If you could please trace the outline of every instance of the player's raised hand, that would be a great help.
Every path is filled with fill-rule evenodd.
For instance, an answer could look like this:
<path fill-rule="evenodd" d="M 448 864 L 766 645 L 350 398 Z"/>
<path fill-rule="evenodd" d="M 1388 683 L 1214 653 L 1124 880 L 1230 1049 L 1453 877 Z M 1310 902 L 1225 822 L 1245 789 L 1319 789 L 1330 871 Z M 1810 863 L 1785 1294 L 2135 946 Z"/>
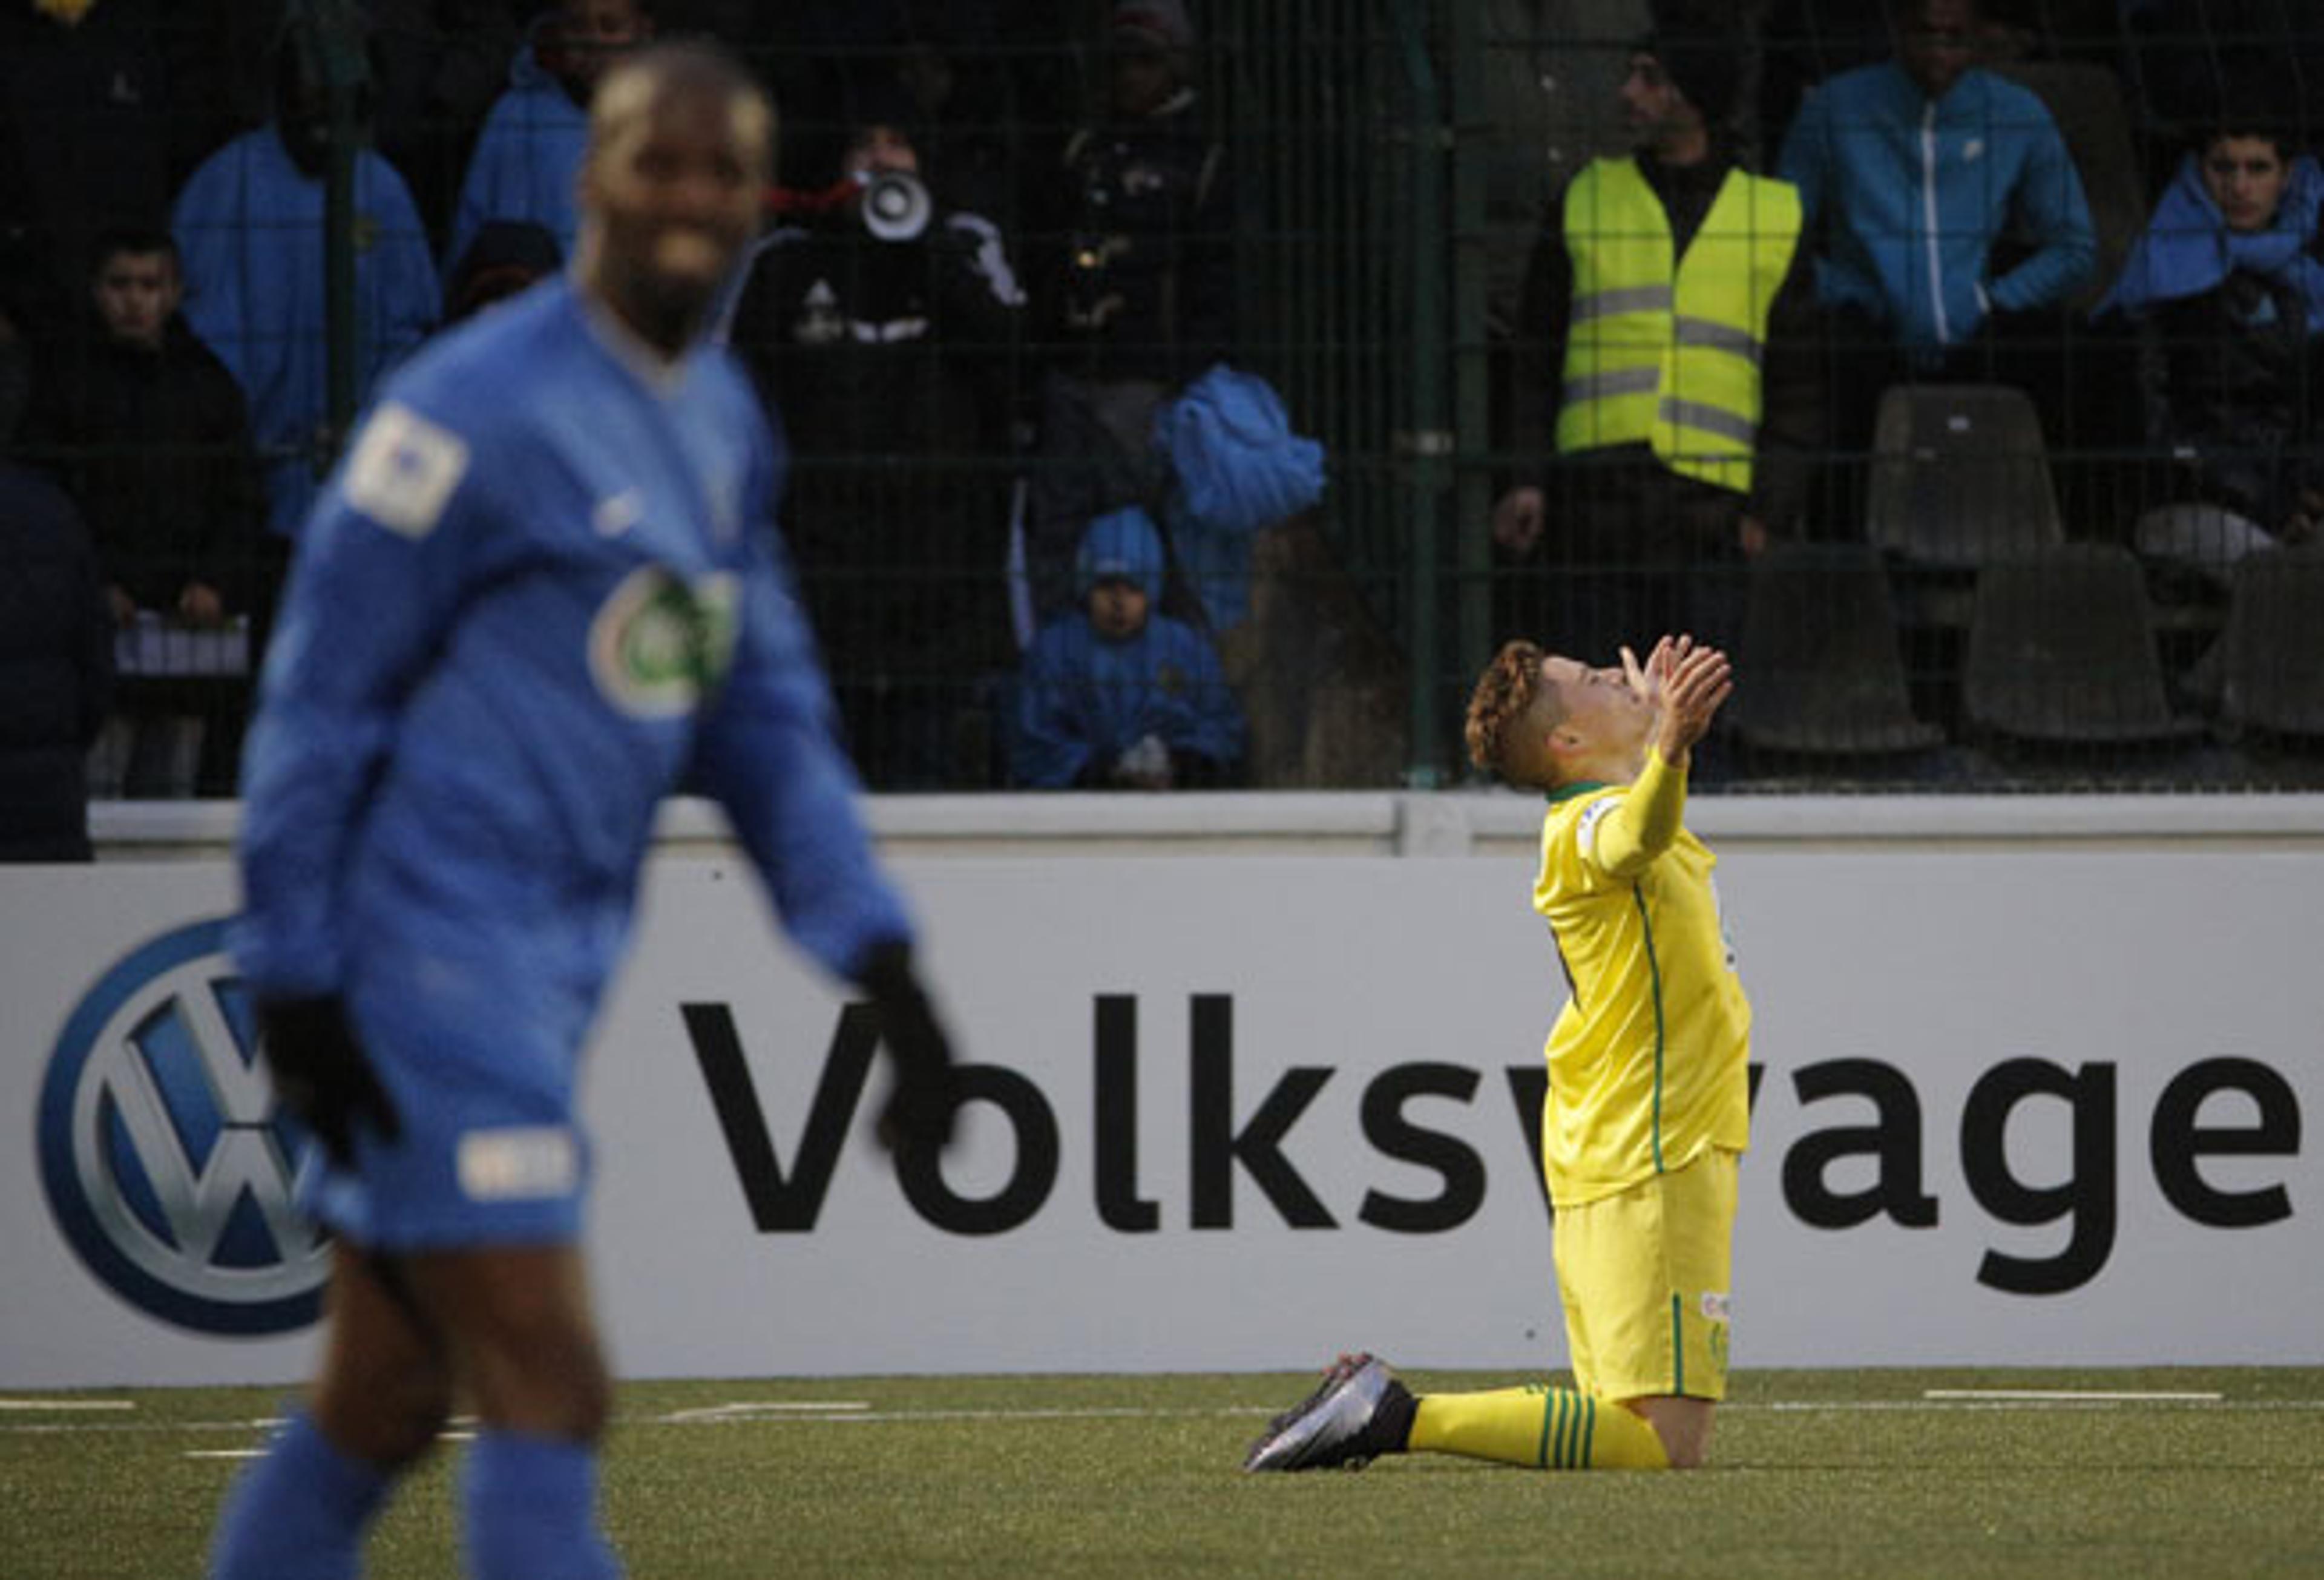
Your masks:
<path fill-rule="evenodd" d="M 1687 648 L 1683 656 L 1674 657 L 1655 693 L 1656 715 L 1651 739 L 1665 760 L 1674 763 L 1705 735 L 1716 712 L 1734 690 L 1731 666 L 1726 654 L 1718 648 L 1697 647 L 1683 637 Z M 1658 644 L 1655 657 L 1664 650 Z"/>
<path fill-rule="evenodd" d="M 1683 635 L 1675 637 L 1666 634 L 1659 638 L 1642 665 L 1631 647 L 1625 645 L 1619 649 L 1626 683 L 1637 699 L 1650 706 L 1656 704 L 1661 689 L 1672 667 L 1693 648 L 1692 636 Z"/>

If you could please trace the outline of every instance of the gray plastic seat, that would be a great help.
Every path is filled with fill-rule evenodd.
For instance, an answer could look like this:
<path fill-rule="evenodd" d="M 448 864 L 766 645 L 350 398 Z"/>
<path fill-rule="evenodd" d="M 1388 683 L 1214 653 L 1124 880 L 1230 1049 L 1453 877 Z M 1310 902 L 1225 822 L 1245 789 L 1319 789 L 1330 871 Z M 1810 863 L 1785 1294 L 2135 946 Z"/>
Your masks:
<path fill-rule="evenodd" d="M 1777 545 L 1752 562 L 1744 625 L 1737 653 L 1737 689 L 1726 710 L 1735 737 L 1748 748 L 1772 752 L 1834 756 L 1895 754 L 1928 749 L 1941 743 L 1941 730 L 1915 718 L 1911 708 L 1886 574 L 1879 553 L 1867 545 Z"/>
<path fill-rule="evenodd" d="M 1877 418 L 1867 506 L 1867 535 L 1873 545 L 1916 566 L 1965 571 L 2065 541 L 2063 527 L 2039 418 L 2028 395 L 2014 387 L 1996 385 L 1896 385 L 1884 391 Z"/>
<path fill-rule="evenodd" d="M 2174 714 L 2166 694 L 2143 569 L 2130 550 L 2108 545 L 2066 545 L 1988 565 L 1978 574 L 1961 692 L 1965 717 L 1976 728 L 2024 741 L 2095 744 L 2158 743 L 2183 739 L 2202 732 L 2201 721 Z"/>
<path fill-rule="evenodd" d="M 2223 643 L 2221 715 L 2232 724 L 2288 735 L 2324 738 L 2324 547 L 2259 551 L 2236 563 Z"/>

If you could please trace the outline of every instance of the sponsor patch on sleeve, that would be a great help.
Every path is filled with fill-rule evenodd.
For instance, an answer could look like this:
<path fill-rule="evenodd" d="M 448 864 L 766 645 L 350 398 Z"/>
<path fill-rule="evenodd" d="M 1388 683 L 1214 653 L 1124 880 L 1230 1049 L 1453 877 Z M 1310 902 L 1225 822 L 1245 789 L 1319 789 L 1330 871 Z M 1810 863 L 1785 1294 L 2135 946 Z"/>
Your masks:
<path fill-rule="evenodd" d="M 456 1151 L 456 1175 L 461 1192 L 475 1201 L 511 1201 L 552 1199 L 570 1195 L 579 1187 L 580 1157 L 577 1141 L 571 1130 L 559 1126 L 518 1126 L 466 1132 L 460 1137 Z"/>
<path fill-rule="evenodd" d="M 401 403 L 392 402 L 380 409 L 365 425 L 346 469 L 342 491 L 350 505 L 392 532 L 415 540 L 432 533 L 466 470 L 470 453 L 466 440 Z"/>
<path fill-rule="evenodd" d="M 1620 798 L 1613 795 L 1605 795 L 1592 802 L 1581 812 L 1576 822 L 1576 840 L 1578 848 L 1584 857 L 1595 861 L 1595 834 L 1598 823 L 1615 808 Z"/>

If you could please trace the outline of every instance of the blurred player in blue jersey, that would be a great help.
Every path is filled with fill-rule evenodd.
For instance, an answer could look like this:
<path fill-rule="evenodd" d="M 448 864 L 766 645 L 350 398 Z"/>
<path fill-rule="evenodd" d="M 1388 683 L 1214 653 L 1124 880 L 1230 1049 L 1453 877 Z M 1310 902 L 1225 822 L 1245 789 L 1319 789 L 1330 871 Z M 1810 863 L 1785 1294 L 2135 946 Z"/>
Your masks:
<path fill-rule="evenodd" d="M 773 152 L 772 109 L 730 60 L 697 46 L 648 50 L 607 75 L 594 101 L 574 268 L 444 338 L 393 379 L 306 528 L 248 753 L 239 954 L 279 1097 L 321 1143 L 307 1198 L 337 1234 L 325 1355 L 309 1402 L 229 1496 L 213 1544 L 216 1575 L 286 1580 L 355 1575 L 364 1533 L 399 1475 L 430 1448 L 458 1386 L 481 1419 L 462 1488 L 468 1573 L 582 1580 L 621 1573 L 595 1517 L 596 1449 L 610 1401 L 577 1238 L 590 1161 L 572 1108 L 579 1047 L 624 940 L 657 803 L 682 781 L 719 798 L 796 942 L 871 997 L 897 1071 L 881 1135 L 903 1149 L 945 1145 L 954 1109 L 949 1045 L 911 966 L 911 921 L 875 864 L 853 804 L 857 781 L 832 739 L 829 698 L 769 527 L 782 462 L 744 374 L 696 337 L 754 226 Z"/>

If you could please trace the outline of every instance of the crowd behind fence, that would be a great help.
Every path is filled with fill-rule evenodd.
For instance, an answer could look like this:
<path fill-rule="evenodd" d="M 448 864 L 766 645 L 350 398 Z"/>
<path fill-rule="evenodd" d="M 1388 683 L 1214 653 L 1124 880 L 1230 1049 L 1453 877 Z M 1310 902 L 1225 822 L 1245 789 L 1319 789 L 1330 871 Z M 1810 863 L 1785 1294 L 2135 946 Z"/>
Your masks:
<path fill-rule="evenodd" d="M 781 528 L 831 671 L 841 728 L 875 790 L 1457 784 L 1465 683 L 1501 641 L 1522 635 L 1597 659 L 1682 625 L 1735 650 L 1741 686 L 1695 777 L 1713 789 L 2290 788 L 2324 783 L 2323 182 L 2305 109 L 2324 72 L 2324 23 L 2292 0 L 1694 0 L 858 3 L 39 0 L 0 14 L 0 434 L 10 690 L 0 753 L 81 759 L 95 796 L 231 795 L 255 674 L 302 514 L 381 376 L 438 334 L 562 266 L 576 243 L 571 191 L 593 74 L 650 36 L 707 32 L 733 48 L 780 104 L 780 163 L 761 238 L 718 317 L 792 450 Z"/>

